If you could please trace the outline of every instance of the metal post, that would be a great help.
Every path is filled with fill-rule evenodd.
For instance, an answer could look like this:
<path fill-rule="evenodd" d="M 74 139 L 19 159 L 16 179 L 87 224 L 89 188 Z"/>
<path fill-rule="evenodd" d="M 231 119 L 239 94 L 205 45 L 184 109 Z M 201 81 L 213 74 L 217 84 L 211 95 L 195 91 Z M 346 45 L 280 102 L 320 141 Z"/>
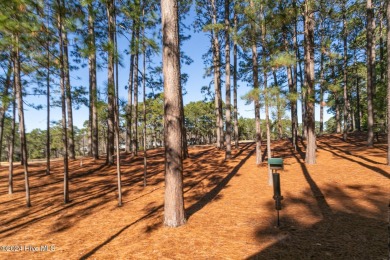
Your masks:
<path fill-rule="evenodd" d="M 280 179 L 280 175 L 276 171 L 272 173 L 273 179 L 273 186 L 274 194 L 273 198 L 275 201 L 275 207 L 277 211 L 277 224 L 278 228 L 280 226 L 279 211 L 280 210 L 282 209 L 281 205 L 281 201 L 283 198 L 283 196 L 281 196 Z"/>

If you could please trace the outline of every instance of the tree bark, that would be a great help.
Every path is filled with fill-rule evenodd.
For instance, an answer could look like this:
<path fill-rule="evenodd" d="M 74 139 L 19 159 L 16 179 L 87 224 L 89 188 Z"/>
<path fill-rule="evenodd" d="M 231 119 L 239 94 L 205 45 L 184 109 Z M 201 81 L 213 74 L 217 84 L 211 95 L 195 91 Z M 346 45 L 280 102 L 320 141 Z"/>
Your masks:
<path fill-rule="evenodd" d="M 367 28 L 366 32 L 367 42 L 367 118 L 368 128 L 367 145 L 372 148 L 374 141 L 374 131 L 373 127 L 374 123 L 374 110 L 373 103 L 374 99 L 375 83 L 375 37 L 374 33 L 375 28 L 374 9 L 372 5 L 372 0 L 367 0 L 366 10 L 367 16 Z"/>
<path fill-rule="evenodd" d="M 181 111 L 180 68 L 179 35 L 178 24 L 178 2 L 174 0 L 161 0 L 162 27 L 163 33 L 163 64 L 164 86 L 164 125 L 165 147 L 165 193 L 164 216 L 164 225 L 171 227 L 177 227 L 183 225 L 186 221 L 185 217 L 183 191 L 183 174 L 182 151 L 182 123 L 180 115 Z"/>
<path fill-rule="evenodd" d="M 305 24 L 304 28 L 305 60 L 305 76 L 306 90 L 307 108 L 306 112 L 307 132 L 307 142 L 305 162 L 308 164 L 316 164 L 316 144 L 315 123 L 314 102 L 315 102 L 314 79 L 314 19 L 313 4 L 312 0 L 305 0 Z"/>

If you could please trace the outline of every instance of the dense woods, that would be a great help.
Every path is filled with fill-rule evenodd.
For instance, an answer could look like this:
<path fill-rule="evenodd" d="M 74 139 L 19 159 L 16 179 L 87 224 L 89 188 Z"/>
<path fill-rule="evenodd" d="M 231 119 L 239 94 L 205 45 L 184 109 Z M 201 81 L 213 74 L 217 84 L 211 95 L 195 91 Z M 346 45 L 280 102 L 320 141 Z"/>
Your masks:
<path fill-rule="evenodd" d="M 108 165 L 116 164 L 118 171 L 118 199 L 121 206 L 121 194 L 120 151 L 133 154 L 143 151 L 144 161 L 144 185 L 147 185 L 147 149 L 164 146 L 166 161 L 166 186 L 165 225 L 179 226 L 185 223 L 182 181 L 182 162 L 186 157 L 186 145 L 214 144 L 226 152 L 226 160 L 231 159 L 231 150 L 237 148 L 239 140 L 256 140 L 256 164 L 272 156 L 271 140 L 289 138 L 292 149 L 297 149 L 298 139 L 306 140 L 306 164 L 316 164 L 316 136 L 326 133 L 341 133 L 345 142 L 351 132 L 367 132 L 367 146 L 372 147 L 379 138 L 386 136 L 390 143 L 390 79 L 390 57 L 387 52 L 390 47 L 390 1 L 368 0 L 299 1 L 237 0 L 156 1 L 130 0 L 14 0 L 0 2 L 0 153 L 0 161 L 9 161 L 9 193 L 13 192 L 13 162 L 20 161 L 24 166 L 26 205 L 30 205 L 28 160 L 46 159 L 48 176 L 51 158 L 62 158 L 64 166 L 64 203 L 70 201 L 68 162 L 78 156 L 105 157 Z M 27 104 L 30 109 L 47 109 L 46 126 L 26 133 L 25 110 L 27 96 L 46 96 L 46 103 Z M 205 53 L 184 53 L 180 48 L 194 32 L 206 34 L 209 39 L 209 50 Z M 195 55 L 204 57 L 205 73 L 197 75 L 183 73 L 181 67 L 190 65 Z M 237 101 L 240 97 L 253 106 L 254 118 L 245 118 L 239 115 Z M 75 114 L 81 105 L 89 108 L 88 119 L 81 129 L 73 124 Z M 186 88 L 195 88 L 202 92 L 204 100 L 194 100 L 187 104 L 182 104 Z M 72 85 L 72 77 L 86 66 L 89 73 L 84 76 L 89 86 Z M 207 87 L 186 85 L 188 77 L 206 77 L 210 82 Z M 50 108 L 61 107 L 61 120 L 54 121 Z M 240 96 L 237 92 L 240 84 L 250 86 L 252 90 Z M 119 84 L 119 76 L 128 78 L 128 84 L 124 86 Z M 118 93 L 127 90 L 127 100 L 120 99 Z M 267 151 L 260 150 L 264 140 L 267 144 Z M 330 114 L 331 118 L 324 123 L 324 113 Z M 129 61 L 129 68 L 125 72 L 124 59 Z M 97 77 L 104 78 L 103 84 L 98 85 Z M 390 166 L 390 147 L 387 160 Z"/>

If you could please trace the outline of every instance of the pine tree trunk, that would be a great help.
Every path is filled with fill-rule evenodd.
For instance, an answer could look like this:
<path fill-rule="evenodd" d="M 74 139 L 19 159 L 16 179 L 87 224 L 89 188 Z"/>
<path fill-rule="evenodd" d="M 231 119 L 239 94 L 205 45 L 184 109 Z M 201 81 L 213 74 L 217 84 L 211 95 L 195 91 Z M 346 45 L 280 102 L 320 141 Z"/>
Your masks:
<path fill-rule="evenodd" d="M 333 94 L 335 102 L 335 114 L 336 128 L 336 132 L 337 134 L 341 133 L 341 126 L 340 109 L 340 103 L 339 98 L 340 100 L 339 94 L 337 90 L 333 91 Z M 335 65 L 333 65 L 332 68 L 332 73 L 333 83 L 336 84 L 337 84 L 337 82 L 335 70 Z"/>
<path fill-rule="evenodd" d="M 385 11 L 386 5 L 386 1 L 381 1 L 381 3 L 379 9 L 379 20 L 380 18 L 379 25 L 379 34 L 380 32 L 379 39 L 379 51 L 380 59 L 379 57 L 380 63 L 380 80 L 381 84 L 385 84 L 385 76 L 386 62 L 384 58 L 385 57 L 384 54 L 385 53 L 384 48 L 384 32 L 383 34 L 384 28 L 383 30 L 384 25 L 384 21 L 386 14 L 386 9 Z"/>
<path fill-rule="evenodd" d="M 337 134 L 341 133 L 341 120 L 339 99 L 339 95 L 337 92 L 335 95 L 335 107 L 336 113 L 335 117 L 336 121 L 336 132 Z"/>
<path fill-rule="evenodd" d="M 61 34 L 63 45 L 63 56 L 64 66 L 65 80 L 66 96 L 67 112 L 68 134 L 69 156 L 70 159 L 72 160 L 76 159 L 75 151 L 74 132 L 73 121 L 72 102 L 71 93 L 70 76 L 69 72 L 70 68 L 69 62 L 68 43 L 68 38 L 63 21 L 61 24 L 62 28 L 61 27 L 62 34 Z M 65 2 L 66 1 L 62 0 L 62 7 L 65 8 Z"/>
<path fill-rule="evenodd" d="M 143 27 L 143 155 L 144 171 L 144 175 L 143 184 L 145 188 L 147 184 L 147 141 L 146 112 L 147 114 L 146 107 L 146 55 L 145 34 L 145 30 Z M 144 16 L 144 9 L 143 11 L 143 18 Z"/>
<path fill-rule="evenodd" d="M 298 103 L 297 105 L 298 98 L 297 94 L 298 84 L 298 69 L 297 62 L 295 62 L 293 68 L 294 73 L 293 80 L 293 94 L 295 95 L 295 99 L 291 105 L 292 128 L 293 142 L 294 149 L 296 150 L 298 145 Z M 294 17 L 293 43 L 293 47 L 295 51 L 296 58 L 299 57 L 298 53 L 297 32 L 298 31 L 297 26 L 297 19 L 298 13 L 296 5 L 296 1 L 293 1 Z"/>
<path fill-rule="evenodd" d="M 348 34 L 347 29 L 346 12 L 345 8 L 346 0 L 344 0 L 343 3 L 343 48 L 344 52 L 343 57 L 343 97 L 344 102 L 343 111 L 343 119 L 344 123 L 343 128 L 343 141 L 347 141 L 348 126 L 349 124 L 350 119 L 348 115 L 349 115 L 350 111 L 348 96 L 347 89 L 347 64 L 348 60 L 347 53 L 348 48 L 347 43 L 347 38 Z"/>
<path fill-rule="evenodd" d="M 320 127 L 319 131 L 320 135 L 323 133 L 324 129 L 324 93 L 325 85 L 324 87 L 325 82 L 324 77 L 324 67 L 325 53 L 323 49 L 325 47 L 323 44 L 323 40 L 324 30 L 323 21 L 321 21 L 320 28 L 320 43 L 321 41 L 320 49 L 321 53 L 320 58 L 320 70 L 319 75 L 320 93 Z"/>
<path fill-rule="evenodd" d="M 265 103 L 265 117 L 266 121 L 267 143 L 267 157 L 268 159 L 272 157 L 271 144 L 271 133 L 270 129 L 269 108 L 269 104 L 268 79 L 268 68 L 266 67 L 267 61 L 266 63 L 267 51 L 267 43 L 266 39 L 267 29 L 265 19 L 263 12 L 263 7 L 261 4 L 260 10 L 262 17 L 261 39 L 263 48 L 262 62 L 264 67 L 263 68 L 264 93 Z M 272 176 L 269 175 L 269 185 L 272 181 Z M 269 169 L 269 174 L 272 172 Z"/>
<path fill-rule="evenodd" d="M 279 141 L 282 137 L 283 135 L 282 123 L 282 119 L 283 109 L 281 105 L 280 95 L 280 91 L 277 78 L 276 71 L 277 70 L 273 69 L 272 70 L 274 81 L 275 86 L 277 89 L 276 103 L 277 111 L 277 121 L 278 137 Z"/>
<path fill-rule="evenodd" d="M 368 130 L 367 145 L 372 148 L 374 141 L 374 131 L 373 127 L 374 123 L 374 109 L 373 105 L 375 88 L 375 37 L 374 33 L 375 28 L 374 9 L 372 5 L 372 0 L 367 0 L 366 13 L 367 11 L 367 36 L 366 34 L 367 40 L 367 116 Z"/>
<path fill-rule="evenodd" d="M 22 88 L 20 64 L 19 43 L 19 36 L 14 34 L 15 43 L 14 52 L 13 57 L 14 55 L 14 81 L 16 92 L 16 98 L 18 107 L 19 125 L 20 142 L 21 148 L 22 159 L 22 163 L 24 170 L 25 184 L 26 198 L 26 202 L 27 208 L 31 206 L 30 196 L 29 177 L 28 166 L 27 143 L 25 129 L 25 125 L 23 103 L 23 99 Z"/>
<path fill-rule="evenodd" d="M 230 37 L 229 33 L 230 27 L 230 14 L 229 10 L 230 8 L 230 4 L 229 0 L 225 0 L 225 71 L 226 75 L 225 82 L 226 91 L 225 93 L 226 103 L 225 101 L 226 125 L 226 130 L 225 134 L 226 148 L 225 158 L 230 160 L 231 156 L 231 97 L 230 74 Z"/>
<path fill-rule="evenodd" d="M 106 8 L 107 8 L 108 30 L 108 39 L 110 47 L 108 51 L 108 70 L 107 68 L 108 76 L 107 81 L 108 107 L 107 106 L 108 112 L 108 121 L 107 119 L 108 124 L 107 143 L 108 147 L 107 152 L 107 163 L 111 166 L 114 162 L 114 147 L 115 137 L 114 133 L 115 129 L 115 92 L 114 69 L 114 40 L 115 42 L 114 35 L 115 28 L 114 25 L 114 4 L 112 0 L 108 0 Z"/>
<path fill-rule="evenodd" d="M 291 117 L 291 141 L 295 151 L 297 147 L 297 145 L 296 147 L 297 141 L 297 123 L 295 114 L 297 113 L 296 98 L 296 90 L 294 84 L 294 79 L 292 71 L 291 66 L 286 66 L 287 73 L 287 77 L 289 89 L 290 98 L 289 103 L 290 101 Z M 287 39 L 287 29 L 285 26 L 283 29 L 283 39 L 285 47 L 285 51 L 288 52 L 289 50 L 288 46 L 289 46 Z"/>
<path fill-rule="evenodd" d="M 295 45 L 297 45 L 296 52 L 296 58 L 298 62 L 299 70 L 299 74 L 301 85 L 301 103 L 302 123 L 302 138 L 306 138 L 307 135 L 306 130 L 307 130 L 306 125 L 307 124 L 306 121 L 306 91 L 304 85 L 303 71 L 301 63 L 301 59 L 300 50 L 298 44 Z"/>
<path fill-rule="evenodd" d="M 90 123 L 90 151 L 92 156 L 96 161 L 99 157 L 98 132 L 97 103 L 97 91 L 96 68 L 96 55 L 95 32 L 95 20 L 94 16 L 93 3 L 91 2 L 88 6 L 88 35 L 90 40 L 89 45 L 90 50 L 88 58 L 89 66 L 89 92 L 90 105 L 89 109 L 90 117 L 89 115 L 90 120 L 89 125 Z"/>
<path fill-rule="evenodd" d="M 135 42 L 135 31 L 133 27 L 132 33 L 132 37 L 130 43 L 130 68 L 129 72 L 128 89 L 128 102 L 126 110 L 126 125 L 127 123 L 126 132 L 126 152 L 129 153 L 132 151 L 132 120 L 133 100 L 134 72 L 134 54 L 133 54 Z"/>
<path fill-rule="evenodd" d="M 388 146 L 387 163 L 390 167 L 390 56 L 388 53 L 387 58 L 387 107 L 387 132 L 388 138 L 387 142 Z M 387 13 L 386 11 L 387 17 L 387 50 L 390 50 L 390 1 L 388 0 L 387 1 Z"/>
<path fill-rule="evenodd" d="M 361 130 L 361 115 L 360 98 L 360 86 L 359 77 L 356 77 L 356 99 L 357 105 L 356 103 L 357 111 L 357 118 L 356 122 L 358 131 L 360 132 Z"/>
<path fill-rule="evenodd" d="M 233 52 L 233 62 L 234 66 L 233 77 L 233 87 L 234 111 L 234 119 L 233 117 L 234 125 L 234 131 L 235 149 L 239 149 L 239 139 L 238 122 L 238 118 L 237 97 L 237 87 L 238 89 L 237 80 L 237 68 L 238 64 L 237 59 L 238 52 L 237 50 L 238 48 L 236 39 L 234 39 Z M 237 13 L 235 10 L 234 15 L 234 24 L 235 34 L 237 34 L 238 28 L 238 20 Z"/>
<path fill-rule="evenodd" d="M 253 87 L 259 95 L 259 89 L 258 62 L 258 58 L 256 34 L 257 28 L 256 24 L 253 20 L 250 25 L 251 27 L 251 36 L 250 34 L 252 57 L 252 65 L 253 83 Z M 260 110 L 260 104 L 259 97 L 254 99 L 255 119 L 255 126 L 256 130 L 255 134 L 256 150 L 256 164 L 258 165 L 262 163 L 261 139 L 261 133 Z M 249 1 L 253 13 L 255 9 L 253 0 Z"/>
<path fill-rule="evenodd" d="M 305 60 L 305 76 L 307 107 L 306 113 L 307 131 L 307 142 L 305 162 L 308 164 L 316 164 L 316 144 L 315 123 L 315 119 L 314 106 L 315 102 L 314 79 L 314 13 L 312 9 L 314 3 L 310 0 L 305 0 L 305 24 L 304 28 Z"/>
<path fill-rule="evenodd" d="M 8 67 L 6 77 L 4 84 L 3 96 L 2 105 L 3 105 L 0 109 L 0 162 L 1 164 L 2 154 L 2 148 L 4 132 L 5 114 L 9 107 L 9 99 L 8 101 L 9 94 L 9 90 L 11 87 L 12 64 L 12 61 L 10 61 Z"/>
<path fill-rule="evenodd" d="M 138 77 L 139 51 L 139 47 L 137 43 L 136 46 L 134 61 L 134 68 L 133 72 L 134 78 L 133 84 L 134 88 L 133 87 L 134 97 L 134 104 L 133 109 L 134 109 L 132 122 L 133 122 L 132 146 L 132 151 L 135 156 L 137 156 L 138 150 Z M 136 33 L 136 38 L 139 39 L 139 33 L 140 32 Z"/>
<path fill-rule="evenodd" d="M 162 27 L 163 29 L 163 64 L 164 86 L 164 120 L 165 152 L 165 193 L 164 216 L 164 225 L 171 227 L 177 227 L 183 225 L 186 221 L 185 217 L 183 191 L 183 174 L 182 151 L 182 123 L 180 115 L 181 111 L 180 69 L 179 35 L 178 24 L 178 2 L 174 0 L 161 0 Z"/>
<path fill-rule="evenodd" d="M 13 193 L 13 159 L 14 155 L 15 139 L 16 119 L 16 99 L 15 101 L 16 95 L 16 86 L 14 81 L 13 91 L 12 102 L 12 114 L 11 131 L 9 149 L 9 169 L 8 188 L 8 193 L 11 194 Z"/>
<path fill-rule="evenodd" d="M 47 65 L 46 71 L 47 69 L 46 80 L 46 98 L 47 108 L 46 112 L 47 118 L 46 117 L 47 122 L 46 129 L 47 127 L 46 134 L 46 174 L 50 176 L 51 164 L 50 166 L 51 148 L 51 144 L 50 123 L 50 105 L 51 107 L 50 100 L 50 64 L 51 66 L 50 59 L 50 47 L 51 43 L 50 39 L 48 39 L 46 44 L 47 60 Z M 47 28 L 49 28 L 49 24 L 50 8 L 49 11 L 46 17 L 47 24 Z M 48 31 L 45 32 L 48 34 Z"/>
<path fill-rule="evenodd" d="M 115 64 L 115 71 L 114 96 L 114 129 L 115 135 L 116 157 L 117 183 L 118 191 L 118 207 L 122 206 L 122 187 L 121 176 L 120 145 L 120 136 L 119 119 L 120 121 L 119 114 L 119 90 L 118 86 L 119 78 L 119 62 L 117 58 L 118 52 L 116 22 L 115 0 L 111 0 L 110 5 L 110 15 L 112 18 L 112 27 L 113 33 L 114 47 L 113 51 Z"/>
<path fill-rule="evenodd" d="M 69 181 L 68 158 L 68 143 L 66 115 L 66 95 L 65 76 L 64 53 L 64 46 L 62 34 L 62 27 L 63 29 L 62 22 L 63 24 L 62 16 L 63 8 L 61 7 L 60 0 L 56 0 L 60 8 L 59 12 L 57 16 L 57 20 L 59 33 L 59 49 L 60 71 L 60 81 L 61 99 L 62 121 L 62 137 L 64 153 L 63 155 L 64 165 L 64 202 L 65 204 L 69 202 Z"/>
<path fill-rule="evenodd" d="M 221 85 L 220 60 L 220 47 L 218 37 L 218 33 L 214 29 L 212 38 L 213 60 L 214 76 L 215 98 L 216 122 L 216 135 L 217 139 L 216 144 L 218 149 L 222 149 L 224 145 L 223 134 L 223 130 L 222 107 Z M 212 18 L 212 22 L 215 26 L 217 23 L 217 9 L 216 5 L 215 0 L 211 0 L 212 10 L 213 10 Z"/>

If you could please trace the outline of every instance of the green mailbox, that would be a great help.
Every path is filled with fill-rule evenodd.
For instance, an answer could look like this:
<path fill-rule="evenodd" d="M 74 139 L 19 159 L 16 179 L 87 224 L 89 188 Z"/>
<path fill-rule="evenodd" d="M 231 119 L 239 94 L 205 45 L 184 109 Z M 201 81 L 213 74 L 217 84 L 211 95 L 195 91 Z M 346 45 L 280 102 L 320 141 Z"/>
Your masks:
<path fill-rule="evenodd" d="M 283 170 L 284 169 L 284 165 L 283 160 L 282 158 L 269 158 L 268 161 L 269 168 L 273 171 L 272 172 L 279 170 Z"/>
<path fill-rule="evenodd" d="M 269 169 L 273 170 L 272 171 L 272 177 L 274 194 L 273 198 L 275 201 L 275 208 L 277 211 L 277 224 L 278 228 L 280 225 L 279 214 L 279 210 L 283 209 L 282 208 L 281 201 L 283 200 L 283 196 L 281 194 L 280 178 L 280 174 L 276 171 L 281 170 L 285 169 L 284 168 L 283 158 L 269 158 L 268 161 Z"/>

